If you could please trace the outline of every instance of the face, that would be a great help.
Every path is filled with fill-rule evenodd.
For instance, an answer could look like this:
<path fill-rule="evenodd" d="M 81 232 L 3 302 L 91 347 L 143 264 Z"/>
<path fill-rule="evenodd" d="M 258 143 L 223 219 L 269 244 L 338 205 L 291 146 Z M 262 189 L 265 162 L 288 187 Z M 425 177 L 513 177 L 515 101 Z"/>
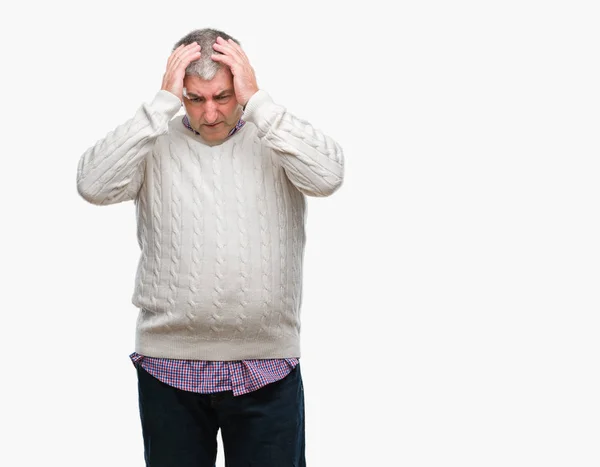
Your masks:
<path fill-rule="evenodd" d="M 184 101 L 186 112 L 192 128 L 199 132 L 201 136 L 206 142 L 219 143 L 225 140 L 230 132 L 238 122 L 241 115 L 242 108 L 237 102 L 235 95 L 233 83 L 233 77 L 228 67 L 221 67 L 212 80 L 207 81 L 197 76 L 186 75 L 183 83 L 186 90 Z"/>

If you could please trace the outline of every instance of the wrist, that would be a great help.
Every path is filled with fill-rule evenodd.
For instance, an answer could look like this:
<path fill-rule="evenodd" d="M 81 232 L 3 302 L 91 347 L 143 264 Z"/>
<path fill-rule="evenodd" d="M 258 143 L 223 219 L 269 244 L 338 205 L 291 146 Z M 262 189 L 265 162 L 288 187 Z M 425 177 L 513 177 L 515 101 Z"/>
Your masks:
<path fill-rule="evenodd" d="M 256 89 L 248 98 L 242 106 L 243 110 L 245 110 L 249 102 L 252 98 L 259 90 L 260 89 Z"/>

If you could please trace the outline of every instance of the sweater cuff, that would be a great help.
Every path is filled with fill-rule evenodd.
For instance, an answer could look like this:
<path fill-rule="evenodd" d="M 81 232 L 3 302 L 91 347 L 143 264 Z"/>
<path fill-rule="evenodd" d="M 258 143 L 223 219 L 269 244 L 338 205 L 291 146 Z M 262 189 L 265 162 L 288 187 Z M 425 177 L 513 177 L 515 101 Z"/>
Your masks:
<path fill-rule="evenodd" d="M 284 112 L 285 110 L 282 106 L 275 104 L 269 94 L 263 90 L 259 90 L 250 98 L 243 113 L 243 120 L 251 122 L 255 124 L 259 130 L 262 137 L 267 133 L 273 117 Z"/>
<path fill-rule="evenodd" d="M 182 103 L 180 99 L 176 96 L 168 91 L 164 90 L 159 90 L 152 101 L 149 106 L 155 113 L 164 115 L 170 119 L 176 115 L 181 108 Z"/>

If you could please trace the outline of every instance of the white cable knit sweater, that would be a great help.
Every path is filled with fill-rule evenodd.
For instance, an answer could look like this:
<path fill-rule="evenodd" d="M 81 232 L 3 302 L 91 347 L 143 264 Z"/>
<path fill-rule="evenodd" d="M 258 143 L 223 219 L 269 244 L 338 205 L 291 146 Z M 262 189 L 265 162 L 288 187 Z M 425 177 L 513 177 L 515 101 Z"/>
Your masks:
<path fill-rule="evenodd" d="M 221 144 L 209 145 L 183 125 L 180 116 L 173 118 L 181 108 L 180 99 L 166 91 L 159 91 L 151 103 L 142 105 L 133 118 L 116 128 L 82 155 L 78 164 L 77 187 L 80 195 L 90 203 L 104 205 L 132 200 L 136 202 L 138 239 L 141 250 L 132 301 L 140 310 L 137 323 L 135 351 L 143 355 L 162 358 L 223 361 L 233 360 L 300 357 L 300 314 L 302 287 L 302 268 L 305 240 L 305 196 L 329 196 L 342 184 L 344 169 L 343 153 L 339 145 L 306 122 L 295 117 L 275 102 L 261 89 L 248 101 L 244 115 L 245 125 Z"/>

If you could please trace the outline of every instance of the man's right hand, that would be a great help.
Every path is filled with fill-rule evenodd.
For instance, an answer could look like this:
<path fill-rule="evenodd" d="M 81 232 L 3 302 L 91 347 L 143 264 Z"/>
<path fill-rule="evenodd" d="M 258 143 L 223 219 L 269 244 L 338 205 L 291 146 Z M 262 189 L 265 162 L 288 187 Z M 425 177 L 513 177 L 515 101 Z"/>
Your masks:
<path fill-rule="evenodd" d="M 168 59 L 167 66 L 163 79 L 161 90 L 165 90 L 170 92 L 179 98 L 183 103 L 183 82 L 185 75 L 185 70 L 190 63 L 200 58 L 200 45 L 194 42 L 185 46 L 181 45 L 175 49 Z"/>

